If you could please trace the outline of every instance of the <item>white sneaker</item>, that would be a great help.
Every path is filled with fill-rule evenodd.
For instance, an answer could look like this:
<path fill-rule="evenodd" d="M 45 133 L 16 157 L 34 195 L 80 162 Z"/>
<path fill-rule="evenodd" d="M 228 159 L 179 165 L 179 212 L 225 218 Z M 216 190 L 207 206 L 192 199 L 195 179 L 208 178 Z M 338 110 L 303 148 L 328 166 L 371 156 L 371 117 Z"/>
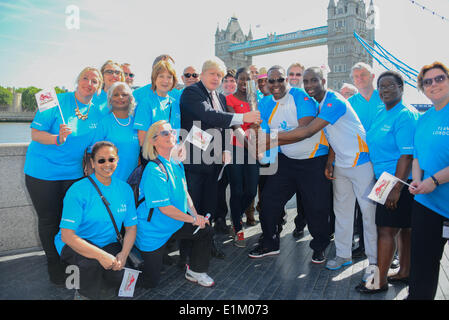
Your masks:
<path fill-rule="evenodd" d="M 364 282 L 366 282 L 370 277 L 374 276 L 375 273 L 378 269 L 377 265 L 371 264 L 366 267 L 365 272 L 363 275 L 362 280 Z"/>
<path fill-rule="evenodd" d="M 198 284 L 205 287 L 210 287 L 214 285 L 215 284 L 213 279 L 206 274 L 208 273 L 198 273 L 191 270 L 190 269 L 188 265 L 187 264 L 187 269 L 185 274 L 185 278 L 190 281 Z"/>

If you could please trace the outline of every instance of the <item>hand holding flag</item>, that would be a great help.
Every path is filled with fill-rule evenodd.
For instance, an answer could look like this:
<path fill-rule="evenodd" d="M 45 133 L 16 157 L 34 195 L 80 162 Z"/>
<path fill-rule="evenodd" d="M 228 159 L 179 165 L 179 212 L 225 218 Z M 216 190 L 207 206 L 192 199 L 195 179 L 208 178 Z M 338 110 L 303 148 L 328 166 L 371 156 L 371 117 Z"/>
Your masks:
<path fill-rule="evenodd" d="M 368 196 L 368 198 L 383 205 L 384 205 L 386 200 L 394 186 L 399 182 L 404 184 L 412 188 L 414 188 L 407 183 L 392 175 L 387 172 L 383 172 L 376 183 Z"/>

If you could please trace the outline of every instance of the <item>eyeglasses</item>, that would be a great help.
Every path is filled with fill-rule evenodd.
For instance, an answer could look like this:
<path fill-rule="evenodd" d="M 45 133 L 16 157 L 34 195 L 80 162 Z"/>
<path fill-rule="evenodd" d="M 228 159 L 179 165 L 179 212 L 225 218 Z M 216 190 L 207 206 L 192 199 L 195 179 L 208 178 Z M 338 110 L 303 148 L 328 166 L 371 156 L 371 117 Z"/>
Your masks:
<path fill-rule="evenodd" d="M 444 75 L 435 76 L 437 77 L 424 79 L 422 81 L 423 87 L 430 87 L 433 83 L 434 80 L 436 83 L 440 83 L 447 79 L 447 76 L 443 74 Z"/>
<path fill-rule="evenodd" d="M 282 83 L 285 81 L 285 78 L 279 77 L 281 78 L 275 79 L 268 79 L 268 81 L 270 84 L 274 84 L 275 82 Z"/>
<path fill-rule="evenodd" d="M 113 75 L 111 74 L 119 75 L 123 72 L 119 70 L 105 70 L 104 73 L 106 74 Z"/>
<path fill-rule="evenodd" d="M 289 73 L 290 78 L 291 77 L 294 76 L 299 77 L 303 74 L 299 73 L 294 73 L 293 72 Z"/>
<path fill-rule="evenodd" d="M 98 162 L 96 163 L 103 164 L 107 161 L 111 162 L 109 163 L 114 163 L 116 160 L 116 158 L 112 157 L 107 159 L 102 158 L 96 161 Z"/>
<path fill-rule="evenodd" d="M 199 74 L 195 73 L 184 73 L 184 76 L 187 78 L 193 77 L 194 78 L 198 78 Z"/>
<path fill-rule="evenodd" d="M 131 78 L 134 78 L 135 75 L 132 73 L 125 73 L 127 72 L 124 73 L 125 77 L 129 77 L 128 76 Z"/>
<path fill-rule="evenodd" d="M 152 137 L 155 138 L 160 135 L 161 136 L 165 137 L 171 135 L 169 134 L 174 135 L 176 134 L 176 130 L 172 129 L 168 130 L 164 130 L 160 132 L 158 133 L 160 134 L 156 134 Z"/>

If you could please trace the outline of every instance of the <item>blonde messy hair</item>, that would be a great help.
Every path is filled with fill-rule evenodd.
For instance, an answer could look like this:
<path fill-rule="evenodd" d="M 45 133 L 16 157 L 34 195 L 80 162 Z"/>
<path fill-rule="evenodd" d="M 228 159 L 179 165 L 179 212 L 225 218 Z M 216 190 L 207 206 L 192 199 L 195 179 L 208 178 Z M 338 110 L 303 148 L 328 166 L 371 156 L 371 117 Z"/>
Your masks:
<path fill-rule="evenodd" d="M 158 153 L 154 145 L 154 138 L 158 131 L 160 127 L 168 122 L 164 120 L 159 120 L 151 125 L 151 126 L 146 133 L 144 141 L 142 148 L 142 156 L 147 160 L 153 160 L 157 158 L 158 154 Z"/>

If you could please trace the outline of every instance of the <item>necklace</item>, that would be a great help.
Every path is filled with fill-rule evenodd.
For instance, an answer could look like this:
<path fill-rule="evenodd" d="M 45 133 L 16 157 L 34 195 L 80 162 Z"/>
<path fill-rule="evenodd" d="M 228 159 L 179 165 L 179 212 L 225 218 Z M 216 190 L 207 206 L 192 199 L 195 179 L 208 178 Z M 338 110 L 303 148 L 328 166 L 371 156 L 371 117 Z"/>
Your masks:
<path fill-rule="evenodd" d="M 159 96 L 156 91 L 156 95 L 158 99 L 161 111 L 162 109 L 164 112 L 167 107 L 167 103 L 169 108 L 170 107 L 169 113 L 169 117 L 168 121 L 170 124 L 171 118 L 171 113 L 172 109 L 171 104 L 171 99 L 169 95 L 167 95 L 166 99 L 165 97 L 165 101 L 167 101 L 165 105 L 165 110 L 163 107 L 162 102 Z"/>
<path fill-rule="evenodd" d="M 78 118 L 78 119 L 82 120 L 86 120 L 88 118 L 88 114 L 91 106 L 91 101 L 89 104 L 88 109 L 86 114 L 84 115 L 80 112 L 77 102 L 76 96 L 75 95 L 75 100 L 76 106 L 75 113 Z"/>
<path fill-rule="evenodd" d="M 117 118 L 113 112 L 112 113 L 117 123 L 121 126 L 125 127 L 129 125 L 131 121 L 131 117 L 129 115 L 128 118 L 128 123 L 126 124 L 122 124 Z"/>

